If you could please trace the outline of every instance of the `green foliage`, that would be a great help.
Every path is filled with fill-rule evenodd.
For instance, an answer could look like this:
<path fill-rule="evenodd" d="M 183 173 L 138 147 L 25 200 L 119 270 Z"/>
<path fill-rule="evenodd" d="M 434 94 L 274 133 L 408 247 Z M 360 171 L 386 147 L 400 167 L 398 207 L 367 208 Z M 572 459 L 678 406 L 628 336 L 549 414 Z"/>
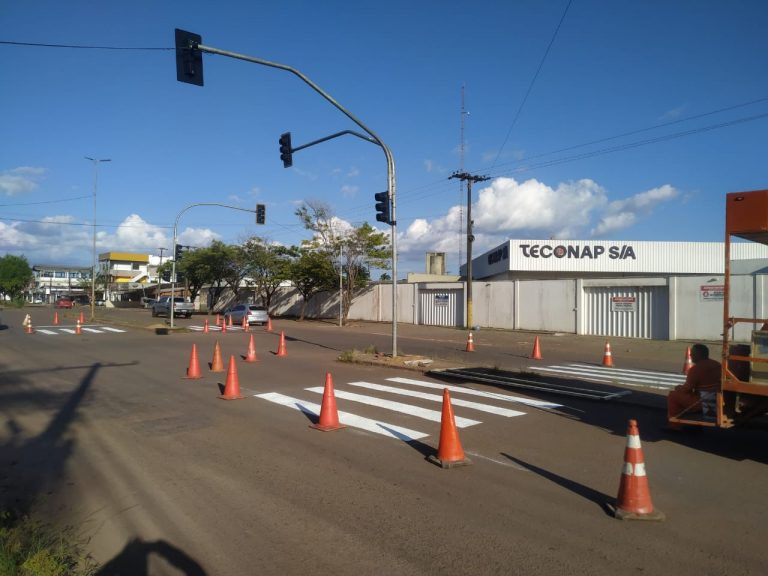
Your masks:
<path fill-rule="evenodd" d="M 70 530 L 59 531 L 52 527 L 9 512 L 1 512 L 0 517 L 0 576 L 91 576 L 96 568 Z"/>
<path fill-rule="evenodd" d="M 300 320 L 303 320 L 307 303 L 315 294 L 334 289 L 338 283 L 338 273 L 327 253 L 306 246 L 294 249 L 298 255 L 291 264 L 290 271 L 290 278 L 303 298 Z"/>
<path fill-rule="evenodd" d="M 268 309 L 271 304 L 271 299 L 282 282 L 291 278 L 291 268 L 293 260 L 297 255 L 297 249 L 273 244 L 262 238 L 254 236 L 247 239 L 240 248 L 240 266 L 244 278 L 254 287 Z"/>
<path fill-rule="evenodd" d="M 8 296 L 12 299 L 17 299 L 22 297 L 23 293 L 29 286 L 33 278 L 33 274 L 28 262 L 24 256 L 6 255 L 0 259 L 0 294 Z"/>

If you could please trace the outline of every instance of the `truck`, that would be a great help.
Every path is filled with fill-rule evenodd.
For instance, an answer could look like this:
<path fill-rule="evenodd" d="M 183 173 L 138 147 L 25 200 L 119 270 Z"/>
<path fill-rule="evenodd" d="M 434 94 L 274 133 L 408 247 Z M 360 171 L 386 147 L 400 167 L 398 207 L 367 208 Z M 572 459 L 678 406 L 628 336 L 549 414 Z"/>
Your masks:
<path fill-rule="evenodd" d="M 173 313 L 175 317 L 183 316 L 189 318 L 193 314 L 194 310 L 193 304 L 182 297 L 173 297 Z M 162 296 L 152 305 L 151 310 L 152 316 L 155 317 L 162 315 L 170 316 L 170 307 L 171 297 L 167 296 Z"/>
<path fill-rule="evenodd" d="M 726 204 L 724 282 L 722 288 L 723 316 L 721 385 L 714 398 L 714 404 L 711 417 L 703 404 L 689 408 L 669 421 L 707 427 L 731 428 L 740 426 L 755 418 L 764 418 L 768 413 L 768 320 L 765 316 L 768 309 L 768 300 L 757 296 L 754 303 L 746 301 L 732 281 L 731 245 L 733 236 L 739 241 L 754 242 L 768 246 L 768 190 L 757 190 L 746 192 L 726 193 Z M 756 266 L 759 271 L 752 276 L 755 289 L 764 285 L 764 275 L 768 267 L 768 259 Z M 752 316 L 742 315 L 752 309 Z"/>

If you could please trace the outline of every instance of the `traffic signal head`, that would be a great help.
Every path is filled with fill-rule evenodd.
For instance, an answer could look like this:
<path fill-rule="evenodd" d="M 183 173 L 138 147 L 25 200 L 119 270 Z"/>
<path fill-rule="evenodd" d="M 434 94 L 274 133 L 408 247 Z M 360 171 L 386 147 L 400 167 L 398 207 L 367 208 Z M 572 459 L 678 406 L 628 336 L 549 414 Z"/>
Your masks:
<path fill-rule="evenodd" d="M 377 212 L 376 219 L 377 221 L 384 222 L 388 224 L 392 224 L 391 217 L 391 208 L 389 192 L 385 191 L 386 192 L 380 192 L 375 194 L 376 203 L 375 206 Z"/>
<path fill-rule="evenodd" d="M 202 52 L 196 48 L 203 41 L 200 35 L 177 29 L 176 28 L 175 35 L 177 81 L 203 86 L 203 63 Z"/>
<path fill-rule="evenodd" d="M 175 244 L 175 247 L 174 258 L 177 262 L 181 257 L 183 252 L 183 246 L 180 244 Z"/>
<path fill-rule="evenodd" d="M 259 224 L 265 224 L 265 205 L 263 204 L 257 204 L 256 207 L 256 223 Z"/>
<path fill-rule="evenodd" d="M 282 161 L 285 169 L 292 166 L 291 132 L 286 132 L 281 135 L 279 140 L 280 150 L 280 157 Z"/>

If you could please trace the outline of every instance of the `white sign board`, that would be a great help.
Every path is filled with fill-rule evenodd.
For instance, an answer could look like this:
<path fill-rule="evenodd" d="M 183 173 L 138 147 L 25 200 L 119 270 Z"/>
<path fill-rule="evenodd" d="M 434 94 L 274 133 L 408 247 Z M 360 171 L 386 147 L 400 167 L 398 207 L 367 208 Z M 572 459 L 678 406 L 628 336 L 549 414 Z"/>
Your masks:
<path fill-rule="evenodd" d="M 700 288 L 700 301 L 724 301 L 724 285 L 701 285 Z"/>
<path fill-rule="evenodd" d="M 611 298 L 611 312 L 637 312 L 637 298 L 634 296 L 615 296 Z"/>

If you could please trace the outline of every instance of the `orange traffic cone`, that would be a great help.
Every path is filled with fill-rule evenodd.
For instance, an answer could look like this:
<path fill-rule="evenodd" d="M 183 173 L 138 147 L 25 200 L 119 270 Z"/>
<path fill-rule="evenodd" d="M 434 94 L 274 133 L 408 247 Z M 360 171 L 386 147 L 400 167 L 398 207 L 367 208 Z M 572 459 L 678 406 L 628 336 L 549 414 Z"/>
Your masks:
<path fill-rule="evenodd" d="M 602 362 L 602 365 L 606 367 L 613 367 L 613 363 L 611 350 L 610 343 L 606 341 L 605 345 L 604 354 Z"/>
<path fill-rule="evenodd" d="M 536 336 L 534 342 L 533 351 L 532 349 L 531 359 L 541 360 L 542 358 L 539 338 L 540 337 Z"/>
<path fill-rule="evenodd" d="M 28 322 L 26 324 L 25 331 L 27 334 L 31 334 L 35 332 L 34 331 L 31 319 L 31 317 Z"/>
<path fill-rule="evenodd" d="M 216 318 L 216 326 L 221 326 L 221 321 L 220 314 L 217 313 Z"/>
<path fill-rule="evenodd" d="M 246 316 L 244 316 L 242 322 L 242 328 L 244 332 L 249 332 L 249 324 Z"/>
<path fill-rule="evenodd" d="M 266 327 L 266 331 L 268 332 L 272 332 L 273 331 L 272 320 L 271 322 L 271 317 L 268 317 L 268 319 Z"/>
<path fill-rule="evenodd" d="M 693 364 L 691 356 L 691 348 L 687 346 L 685 361 L 683 366 L 682 371 L 683 374 L 687 374 L 692 366 L 693 366 Z"/>
<path fill-rule="evenodd" d="M 204 334 L 208 334 L 209 332 L 209 324 L 207 318 L 204 322 L 203 332 Z"/>
<path fill-rule="evenodd" d="M 213 357 L 210 368 L 212 372 L 225 372 L 220 346 L 218 341 L 216 341 L 214 349 Z"/>
<path fill-rule="evenodd" d="M 229 327 L 231 327 L 233 326 L 233 322 L 231 314 L 228 318 L 228 323 Z"/>
<path fill-rule="evenodd" d="M 253 335 L 251 333 L 247 350 L 247 355 L 243 358 L 245 362 L 258 362 L 258 357 L 257 359 Z"/>
<path fill-rule="evenodd" d="M 81 323 L 79 319 L 78 319 L 76 323 L 75 332 L 76 335 L 81 335 L 82 333 L 81 327 Z"/>
<path fill-rule="evenodd" d="M 85 322 L 84 313 L 82 309 L 81 308 L 79 315 L 79 320 L 81 324 L 84 324 Z"/>
<path fill-rule="evenodd" d="M 221 329 L 221 333 L 223 333 L 223 334 L 227 332 L 227 322 L 226 317 L 222 320 Z"/>
<path fill-rule="evenodd" d="M 188 379 L 199 379 L 203 377 L 200 370 L 198 355 L 197 351 L 196 344 L 193 344 L 190 359 L 185 378 Z"/>
<path fill-rule="evenodd" d="M 471 463 L 465 456 L 461 445 L 456 426 L 448 389 L 446 387 L 443 394 L 443 399 L 440 437 L 437 455 L 430 455 L 427 459 L 443 468 L 449 468 L 466 465 Z"/>
<path fill-rule="evenodd" d="M 466 352 L 473 352 L 475 351 L 472 332 L 470 332 L 468 336 L 467 342 L 466 345 Z"/>
<path fill-rule="evenodd" d="M 661 511 L 654 509 L 649 490 L 640 438 L 636 419 L 629 420 L 627 435 L 627 442 L 624 459 L 624 463 L 616 506 L 614 512 L 615 517 L 623 520 L 627 519 L 646 520 L 662 520 L 666 517 Z"/>
<path fill-rule="evenodd" d="M 243 397 L 240 393 L 239 380 L 234 356 L 230 356 L 227 373 L 227 377 L 223 394 L 219 396 L 220 399 L 229 400 L 242 399 Z"/>
<path fill-rule="evenodd" d="M 59 318 L 57 310 L 55 313 L 54 311 L 53 325 L 59 325 Z"/>
<path fill-rule="evenodd" d="M 276 353 L 277 356 L 287 356 L 287 352 L 284 332 L 282 330 L 281 332 L 280 339 L 278 349 Z"/>
<path fill-rule="evenodd" d="M 331 374 L 327 371 L 326 375 L 325 384 L 318 424 L 311 424 L 310 427 L 323 431 L 331 431 L 347 427 L 340 424 Z"/>

